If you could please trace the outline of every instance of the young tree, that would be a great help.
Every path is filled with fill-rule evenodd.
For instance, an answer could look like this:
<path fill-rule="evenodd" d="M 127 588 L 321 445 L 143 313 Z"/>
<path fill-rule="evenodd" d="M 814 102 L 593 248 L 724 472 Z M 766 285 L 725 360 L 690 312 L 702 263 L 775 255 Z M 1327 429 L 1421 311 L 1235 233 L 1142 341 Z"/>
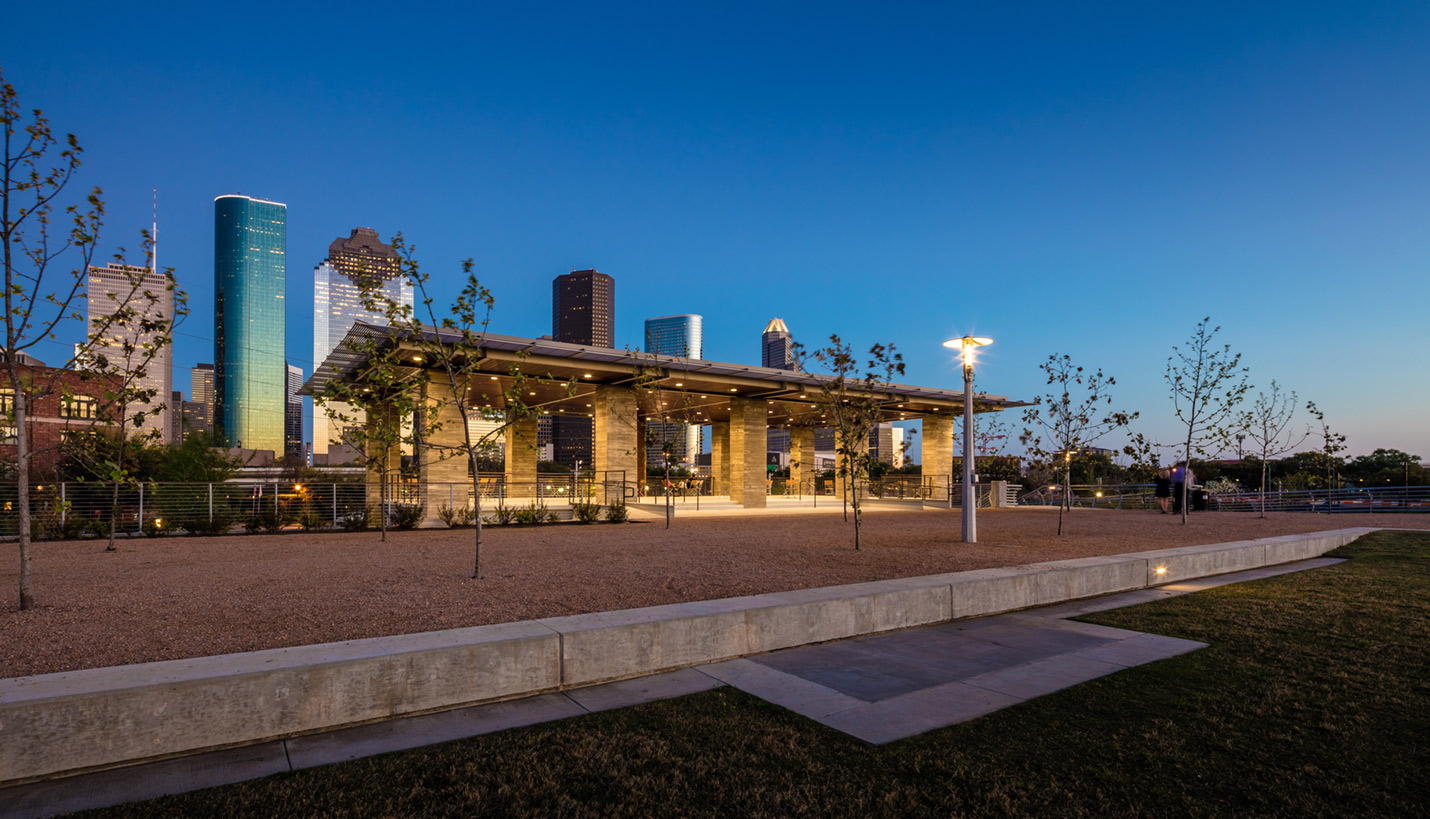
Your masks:
<path fill-rule="evenodd" d="M 31 584 L 31 516 L 29 492 L 34 458 L 39 453 L 31 443 L 31 407 L 42 398 L 64 394 L 68 376 L 118 338 L 132 337 L 151 313 L 153 289 L 131 288 L 131 293 L 119 296 L 112 315 L 98 321 L 66 362 L 50 369 L 28 368 L 21 359 L 39 345 L 56 342 L 72 322 L 83 322 L 88 275 L 105 209 L 97 187 L 81 203 L 62 205 L 61 198 L 81 165 L 82 149 L 74 135 L 68 135 L 62 147 L 48 120 L 37 108 L 25 120 L 16 91 L 0 74 L 0 119 L 4 142 L 0 165 L 0 238 L 3 247 L 4 277 L 4 339 L 0 349 L 6 422 L 15 433 L 21 610 L 35 605 Z M 101 370 L 132 372 L 128 364 L 112 363 L 106 354 Z M 166 336 L 150 340 L 141 361 L 168 340 Z M 83 427 L 102 426 L 108 418 L 85 419 Z M 166 287 L 173 288 L 172 273 L 166 275 Z M 135 395 L 121 386 L 120 393 Z M 67 394 L 72 404 L 78 396 Z"/>
<path fill-rule="evenodd" d="M 1064 510 L 1070 508 L 1071 490 L 1071 467 L 1073 457 L 1113 430 L 1127 425 L 1139 415 L 1112 410 L 1111 388 L 1116 380 L 1097 371 L 1088 375 L 1082 366 L 1073 365 L 1069 356 L 1053 354 L 1039 366 L 1046 375 L 1051 392 L 1035 399 L 1035 403 L 1024 411 L 1025 428 L 1020 438 L 1034 460 L 1055 468 L 1061 478 L 1063 499 L 1059 510 L 1058 535 L 1062 535 Z"/>
<path fill-rule="evenodd" d="M 1321 446 L 1318 457 L 1325 469 L 1328 511 L 1331 496 L 1330 491 L 1335 488 L 1333 477 L 1334 468 L 1341 460 L 1337 454 L 1346 450 L 1346 436 L 1333 431 L 1326 421 L 1324 413 L 1320 411 L 1314 402 L 1308 401 L 1306 409 L 1315 420 L 1314 434 L 1321 439 Z"/>
<path fill-rule="evenodd" d="M 859 363 L 850 346 L 835 334 L 830 336 L 830 345 L 814 352 L 811 357 L 830 372 L 826 375 L 813 372 L 805 365 L 807 358 L 804 348 L 796 342 L 791 349 L 798 368 L 813 377 L 821 392 L 821 402 L 825 417 L 822 422 L 835 429 L 839 471 L 846 485 L 846 503 L 854 512 L 854 549 L 859 550 L 862 510 L 858 489 L 859 480 L 867 481 L 876 459 L 867 451 L 870 435 L 887 408 L 900 400 L 884 390 L 896 377 L 903 375 L 905 367 L 901 354 L 896 352 L 894 345 L 875 344 L 870 348 L 862 377 L 859 373 Z"/>
<path fill-rule="evenodd" d="M 538 384 L 559 384 L 567 397 L 575 393 L 575 383 L 526 372 L 520 360 L 506 369 L 507 381 L 495 396 L 488 393 L 492 372 L 482 368 L 484 342 L 495 304 L 493 294 L 475 277 L 473 259 L 463 261 L 464 285 L 445 313 L 439 313 L 430 290 L 430 275 L 422 271 L 415 257 L 415 248 L 407 245 L 400 233 L 392 238 L 392 247 L 401 255 L 403 272 L 415 290 L 415 312 L 388 300 L 385 305 L 391 326 L 397 330 L 408 354 L 421 361 L 428 384 L 439 387 L 429 393 L 422 410 L 424 433 L 421 446 L 441 452 L 444 457 L 463 457 L 469 466 L 475 515 L 473 579 L 481 579 L 482 530 L 480 465 L 497 441 L 515 423 L 541 415 L 540 405 L 526 399 Z M 443 429 L 442 408 L 454 411 L 453 420 L 461 425 L 462 435 L 456 444 L 439 444 L 432 437 Z M 480 436 L 473 431 L 474 420 L 495 422 Z M 475 401 L 485 395 L 480 406 Z"/>
<path fill-rule="evenodd" d="M 1187 428 L 1183 448 L 1183 459 L 1189 467 L 1193 454 L 1208 454 L 1208 446 L 1223 448 L 1227 444 L 1231 431 L 1228 426 L 1249 387 L 1246 378 L 1246 368 L 1240 366 L 1240 353 L 1232 353 L 1229 345 L 1215 346 L 1215 336 L 1222 328 L 1209 326 L 1210 318 L 1205 316 L 1197 325 L 1185 347 L 1173 346 L 1174 355 L 1168 358 L 1164 377 L 1169 386 L 1176 418 Z M 1187 520 L 1189 481 L 1183 481 L 1180 502 L 1183 525 Z"/>
<path fill-rule="evenodd" d="M 94 322 L 82 352 L 76 354 L 76 363 L 99 383 L 105 384 L 99 403 L 110 411 L 117 450 L 116 459 L 97 461 L 93 475 L 111 484 L 107 551 L 115 551 L 121 487 L 139 485 L 138 477 L 124 467 L 126 450 L 132 446 L 141 448 L 162 443 L 164 431 L 155 425 L 145 429 L 145 421 L 161 417 L 168 397 L 146 380 L 152 367 L 162 365 L 161 352 L 172 344 L 173 332 L 188 314 L 185 291 L 177 287 L 172 268 L 157 276 L 150 268 L 123 265 L 122 251 L 115 258 L 120 266 L 107 268 L 115 282 L 112 290 L 97 287 L 91 275 L 86 293 L 90 316 L 105 315 Z M 145 235 L 146 260 L 153 260 L 152 237 Z M 65 394 L 65 402 L 75 401 L 74 395 Z M 116 269 L 122 272 L 117 278 L 112 274 Z"/>
<path fill-rule="evenodd" d="M 1296 407 L 1297 396 L 1293 390 L 1290 394 L 1282 393 L 1278 383 L 1273 380 L 1270 385 L 1270 393 L 1258 392 L 1251 409 L 1241 414 L 1238 425 L 1255 446 L 1260 460 L 1260 517 L 1265 517 L 1267 483 L 1269 478 L 1269 463 L 1270 459 L 1289 453 L 1303 442 L 1309 433 L 1305 432 L 1298 435 L 1290 426 Z"/>

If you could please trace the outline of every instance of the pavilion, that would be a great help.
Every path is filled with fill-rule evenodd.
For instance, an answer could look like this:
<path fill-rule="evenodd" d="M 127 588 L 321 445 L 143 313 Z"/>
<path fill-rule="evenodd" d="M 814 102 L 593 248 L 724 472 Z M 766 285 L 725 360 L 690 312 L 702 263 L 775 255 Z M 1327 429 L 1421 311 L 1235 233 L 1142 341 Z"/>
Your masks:
<path fill-rule="evenodd" d="M 479 335 L 478 368 L 484 376 L 472 380 L 466 391 L 467 406 L 500 409 L 517 370 L 527 377 L 525 405 L 551 415 L 583 415 L 594 419 L 593 471 L 605 481 L 631 485 L 645 477 L 644 425 L 649 421 L 675 420 L 711 427 L 711 491 L 749 509 L 766 507 L 766 433 L 770 427 L 788 427 L 791 433 L 791 482 L 813 476 L 815 429 L 834 425 L 826 421 L 827 400 L 820 388 L 830 375 L 605 348 L 490 333 Z M 890 383 L 879 385 L 875 393 L 887 402 L 879 421 L 921 420 L 920 453 L 925 475 L 952 473 L 954 423 L 963 414 L 963 392 Z M 442 424 L 417 454 L 419 491 L 432 515 L 448 486 L 472 481 L 465 460 L 446 455 L 463 437 L 460 412 L 451 403 L 451 388 L 443 376 L 423 381 L 424 399 Z M 320 396 L 334 380 L 352 381 L 362 370 L 368 356 L 354 349 L 391 351 L 393 345 L 414 352 L 413 372 L 422 366 L 411 339 L 380 325 L 359 322 L 303 387 L 302 394 Z M 512 486 L 537 483 L 536 416 L 512 422 L 505 430 L 505 482 Z M 999 411 L 1027 405 L 999 395 L 976 394 L 975 412 Z M 460 344 L 460 333 L 428 326 L 422 329 L 425 343 Z M 861 381 L 850 380 L 842 395 L 865 396 Z"/>

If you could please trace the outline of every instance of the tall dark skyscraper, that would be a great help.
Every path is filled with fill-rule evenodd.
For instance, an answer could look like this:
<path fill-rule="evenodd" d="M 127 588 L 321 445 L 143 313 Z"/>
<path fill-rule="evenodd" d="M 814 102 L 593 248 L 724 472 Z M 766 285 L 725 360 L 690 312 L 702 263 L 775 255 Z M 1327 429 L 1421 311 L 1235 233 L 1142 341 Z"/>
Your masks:
<path fill-rule="evenodd" d="M 285 438 L 284 455 L 302 455 L 304 451 L 302 399 L 299 393 L 304 381 L 302 369 L 289 364 L 286 368 L 285 413 Z"/>
<path fill-rule="evenodd" d="M 589 268 L 556 277 L 553 282 L 553 339 L 561 342 L 609 348 L 614 346 L 614 278 Z M 587 470 L 593 465 L 593 424 L 590 418 L 564 416 L 551 418 L 550 428 L 555 462 L 573 469 L 579 461 Z"/>
<path fill-rule="evenodd" d="M 553 338 L 557 341 L 610 348 L 614 343 L 614 279 L 591 268 L 556 277 L 553 283 Z"/>
<path fill-rule="evenodd" d="M 793 337 L 781 318 L 773 318 L 768 324 L 764 331 L 762 338 L 762 366 L 780 369 L 795 369 L 792 349 Z"/>
<path fill-rule="evenodd" d="M 283 453 L 285 446 L 285 339 L 286 205 L 232 194 L 215 198 L 215 430 L 227 445 Z"/>

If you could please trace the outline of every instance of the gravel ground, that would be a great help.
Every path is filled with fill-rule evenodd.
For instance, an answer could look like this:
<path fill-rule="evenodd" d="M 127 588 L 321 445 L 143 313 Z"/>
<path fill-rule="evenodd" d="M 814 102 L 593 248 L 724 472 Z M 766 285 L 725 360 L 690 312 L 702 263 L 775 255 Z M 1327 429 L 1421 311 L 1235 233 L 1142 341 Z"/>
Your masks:
<path fill-rule="evenodd" d="M 980 511 L 978 544 L 961 544 L 958 511 L 866 513 L 861 552 L 852 551 L 852 528 L 838 515 L 687 518 L 667 531 L 661 523 L 488 529 L 483 542 L 483 579 L 472 580 L 472 530 L 393 532 L 383 544 L 376 532 L 130 539 L 108 554 L 102 542 L 39 543 L 34 546 L 34 588 L 38 609 L 18 611 L 18 548 L 13 542 L 0 545 L 0 586 L 6 597 L 0 615 L 0 678 L 299 645 L 938 573 L 1358 526 L 1430 529 L 1430 515 L 1345 515 L 1204 513 L 1192 516 L 1185 528 L 1172 516 L 1140 511 L 1079 510 L 1070 514 L 1064 536 L 1056 536 L 1056 509 Z"/>

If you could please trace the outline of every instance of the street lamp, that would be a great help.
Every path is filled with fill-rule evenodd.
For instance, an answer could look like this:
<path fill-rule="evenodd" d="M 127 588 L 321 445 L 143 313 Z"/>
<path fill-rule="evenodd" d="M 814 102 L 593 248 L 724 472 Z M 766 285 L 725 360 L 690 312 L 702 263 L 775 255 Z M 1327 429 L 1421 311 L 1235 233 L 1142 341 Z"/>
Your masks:
<path fill-rule="evenodd" d="M 992 344 L 992 338 L 965 336 L 945 341 L 943 346 L 961 351 L 964 385 L 964 444 L 962 486 L 962 541 L 969 543 L 977 542 L 976 531 L 976 499 L 974 483 L 973 406 L 973 367 L 976 348 Z"/>

